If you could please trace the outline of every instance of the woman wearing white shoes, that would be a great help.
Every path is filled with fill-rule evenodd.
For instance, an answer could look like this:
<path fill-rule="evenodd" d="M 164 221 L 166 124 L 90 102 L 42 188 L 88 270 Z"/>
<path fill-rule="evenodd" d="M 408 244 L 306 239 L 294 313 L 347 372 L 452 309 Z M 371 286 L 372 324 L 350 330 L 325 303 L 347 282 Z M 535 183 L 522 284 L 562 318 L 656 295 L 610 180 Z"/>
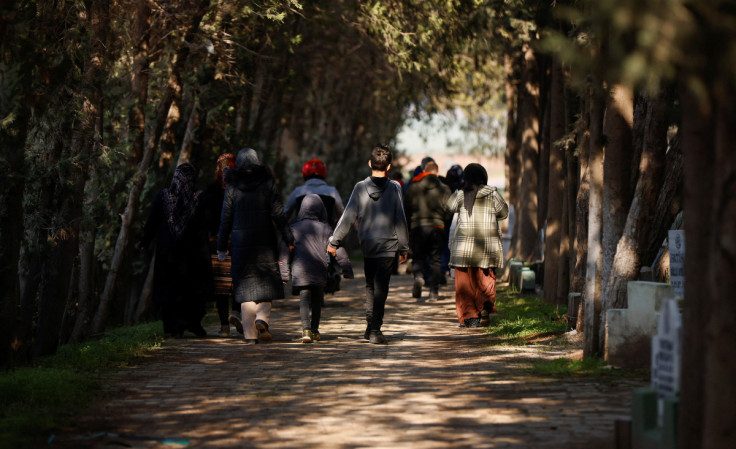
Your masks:
<path fill-rule="evenodd" d="M 218 259 L 225 260 L 229 239 L 231 244 L 233 291 L 235 301 L 240 304 L 244 339 L 248 345 L 273 339 L 269 330 L 272 300 L 285 298 L 278 262 L 279 255 L 276 229 L 280 232 L 282 239 L 292 249 L 294 239 L 284 214 L 283 204 L 273 176 L 268 168 L 260 164 L 257 154 L 253 149 L 244 148 L 236 156 L 236 168 L 226 173 L 227 188 L 224 196 L 218 240 Z"/>

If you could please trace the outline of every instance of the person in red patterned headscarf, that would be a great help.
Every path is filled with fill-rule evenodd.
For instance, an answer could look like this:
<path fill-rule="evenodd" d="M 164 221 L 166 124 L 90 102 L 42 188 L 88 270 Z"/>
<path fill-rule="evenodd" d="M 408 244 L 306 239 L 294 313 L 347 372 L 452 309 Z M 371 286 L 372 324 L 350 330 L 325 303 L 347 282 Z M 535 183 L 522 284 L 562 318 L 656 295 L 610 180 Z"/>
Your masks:
<path fill-rule="evenodd" d="M 220 337 L 228 337 L 230 333 L 228 312 L 229 304 L 232 300 L 229 282 L 221 280 L 229 278 L 229 261 L 218 263 L 216 259 L 216 246 L 217 236 L 220 224 L 220 219 L 225 190 L 227 186 L 225 179 L 226 172 L 235 168 L 237 162 L 233 153 L 224 153 L 217 158 L 214 180 L 203 192 L 202 199 L 205 207 L 210 240 L 210 253 L 213 257 L 214 287 L 214 299 L 216 303 L 221 326 L 220 331 Z M 238 311 L 240 305 L 235 305 Z"/>

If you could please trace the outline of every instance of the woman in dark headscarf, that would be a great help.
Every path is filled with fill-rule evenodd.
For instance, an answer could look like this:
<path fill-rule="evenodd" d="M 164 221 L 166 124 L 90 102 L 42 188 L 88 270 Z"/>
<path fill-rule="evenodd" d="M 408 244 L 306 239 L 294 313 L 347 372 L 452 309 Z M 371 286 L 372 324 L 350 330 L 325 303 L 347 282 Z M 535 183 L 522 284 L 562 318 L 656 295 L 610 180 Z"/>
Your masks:
<path fill-rule="evenodd" d="M 463 168 L 459 165 L 456 164 L 451 166 L 448 170 L 444 179 L 445 184 L 450 188 L 451 192 L 455 191 L 462 187 L 463 183 Z"/>
<path fill-rule="evenodd" d="M 235 301 L 240 304 L 242 321 L 233 323 L 236 327 L 242 326 L 246 342 L 250 344 L 273 339 L 269 330 L 270 323 L 271 301 L 285 297 L 278 262 L 279 258 L 277 228 L 286 246 L 293 248 L 294 238 L 285 217 L 283 203 L 271 172 L 259 162 L 257 154 L 253 149 L 245 148 L 238 153 L 236 160 L 236 169 L 228 171 L 225 178 L 227 185 L 223 202 L 218 241 L 218 259 L 224 259 L 231 240 L 232 274 Z M 231 320 L 238 318 L 231 315 Z"/>
<path fill-rule="evenodd" d="M 495 187 L 486 185 L 488 179 L 486 170 L 479 164 L 472 163 L 466 167 L 463 174 L 464 180 L 462 188 L 453 193 L 448 200 L 447 207 L 452 212 L 457 213 L 457 223 L 450 237 L 451 255 L 449 265 L 455 269 L 456 303 L 456 311 L 460 324 L 470 328 L 488 324 L 488 314 L 495 310 L 495 269 L 503 267 L 503 255 L 500 231 L 498 221 L 508 218 L 508 206 Z"/>
<path fill-rule="evenodd" d="M 154 265 L 154 302 L 161 310 L 165 333 L 175 337 L 181 337 L 184 331 L 189 331 L 198 336 L 205 336 L 206 332 L 200 322 L 205 313 L 205 299 L 211 286 L 211 270 L 209 261 L 207 228 L 199 203 L 200 192 L 195 191 L 196 171 L 192 164 L 185 163 L 176 168 L 170 187 L 162 190 L 154 198 L 141 242 L 140 247 L 145 249 L 156 236 L 156 255 Z"/>

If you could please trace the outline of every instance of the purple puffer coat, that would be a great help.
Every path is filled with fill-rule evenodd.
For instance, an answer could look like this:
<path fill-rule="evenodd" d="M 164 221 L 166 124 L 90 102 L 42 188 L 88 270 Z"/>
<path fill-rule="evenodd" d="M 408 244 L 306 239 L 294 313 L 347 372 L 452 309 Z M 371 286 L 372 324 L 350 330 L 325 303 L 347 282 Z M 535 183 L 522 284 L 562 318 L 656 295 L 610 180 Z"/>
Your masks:
<path fill-rule="evenodd" d="M 292 287 L 317 286 L 325 286 L 327 281 L 327 257 L 326 250 L 332 230 L 327 221 L 327 211 L 318 194 L 309 194 L 304 197 L 296 220 L 291 226 L 295 244 L 291 258 L 288 248 L 282 244 L 279 263 L 283 282 L 288 281 L 291 273 Z M 349 258 L 344 248 L 340 248 L 337 252 L 337 259 L 345 278 L 353 278 L 353 271 Z"/>

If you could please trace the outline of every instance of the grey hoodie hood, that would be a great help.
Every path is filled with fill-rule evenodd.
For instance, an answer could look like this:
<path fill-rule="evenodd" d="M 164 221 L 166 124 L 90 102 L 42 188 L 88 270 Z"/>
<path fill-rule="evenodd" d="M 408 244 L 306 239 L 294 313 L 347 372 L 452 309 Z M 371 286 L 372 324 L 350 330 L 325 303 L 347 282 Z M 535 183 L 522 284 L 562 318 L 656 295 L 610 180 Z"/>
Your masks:
<path fill-rule="evenodd" d="M 392 181 L 386 178 L 386 180 L 381 187 L 373 181 L 372 177 L 368 177 L 368 181 L 370 181 L 366 183 L 366 189 L 370 198 L 375 201 L 377 201 L 380 199 L 387 187 Z"/>
<path fill-rule="evenodd" d="M 297 221 L 306 220 L 313 220 L 327 223 L 327 212 L 323 202 L 318 194 L 306 194 L 303 199 L 297 217 Z"/>

